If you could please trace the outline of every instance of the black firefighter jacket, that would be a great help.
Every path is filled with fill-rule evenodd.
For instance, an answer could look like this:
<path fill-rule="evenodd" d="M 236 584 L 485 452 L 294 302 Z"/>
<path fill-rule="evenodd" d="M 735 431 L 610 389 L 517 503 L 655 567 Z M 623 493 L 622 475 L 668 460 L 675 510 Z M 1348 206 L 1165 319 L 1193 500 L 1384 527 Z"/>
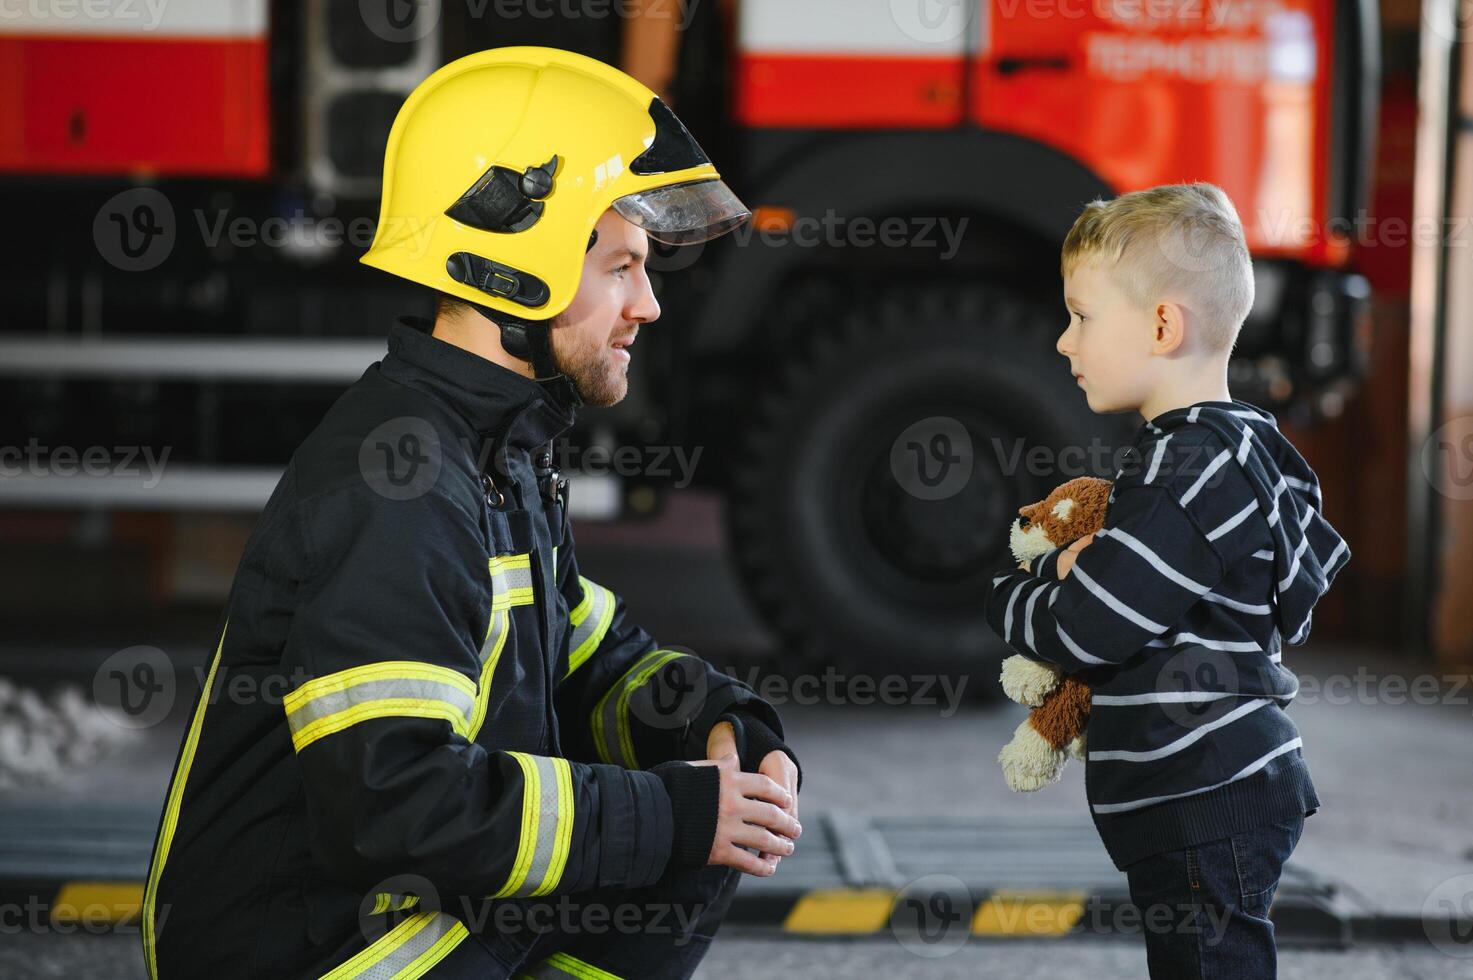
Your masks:
<path fill-rule="evenodd" d="M 626 618 L 619 597 L 579 573 L 562 492 L 548 460 L 552 441 L 573 419 L 546 387 L 429 335 L 424 319 L 403 318 L 392 327 L 388 353 L 347 390 L 295 453 L 248 541 L 234 580 L 204 684 L 174 766 L 146 885 L 142 925 L 149 977 L 272 977 L 418 974 L 470 937 L 464 923 L 448 912 L 461 897 L 515 901 L 594 888 L 644 886 L 661 876 L 672 851 L 672 803 L 663 781 L 645 768 L 665 760 L 703 758 L 706 733 L 724 715 L 750 718 L 782 738 L 777 714 L 747 687 L 685 652 L 663 649 Z M 374 941 L 373 916 L 406 909 L 410 917 Z"/>

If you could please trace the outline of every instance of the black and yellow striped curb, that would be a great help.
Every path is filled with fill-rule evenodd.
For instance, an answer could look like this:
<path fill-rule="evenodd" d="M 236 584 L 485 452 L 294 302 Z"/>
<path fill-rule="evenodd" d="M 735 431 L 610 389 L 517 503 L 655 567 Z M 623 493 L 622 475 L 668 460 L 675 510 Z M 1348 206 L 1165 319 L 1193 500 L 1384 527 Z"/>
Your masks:
<path fill-rule="evenodd" d="M 871 888 L 867 889 L 826 889 L 809 892 L 798 897 L 784 917 L 782 928 L 786 932 L 814 935 L 863 935 L 890 929 L 893 918 L 908 911 L 900 903 L 905 893 L 898 890 Z M 986 896 L 970 915 L 969 932 L 979 936 L 1023 936 L 1035 938 L 1061 936 L 1073 931 L 1083 916 L 1088 896 L 1082 892 L 995 891 Z"/>
<path fill-rule="evenodd" d="M 912 911 L 904 905 L 905 888 L 826 888 L 800 892 L 753 889 L 745 896 L 739 888 L 725 921 L 734 925 L 774 928 L 786 934 L 809 937 L 849 937 L 882 936 L 915 928 Z M 1141 920 L 1125 894 L 1090 893 L 1082 890 L 994 889 L 981 894 L 966 910 L 967 930 L 972 937 L 992 939 L 1040 939 L 1139 933 Z M 0 928 L 117 930 L 136 927 L 144 891 L 143 880 L 72 880 L 60 882 L 0 882 Z M 1276 901 L 1271 912 L 1279 941 L 1287 945 L 1348 946 L 1354 941 L 1417 941 L 1427 936 L 1420 916 L 1355 914 L 1291 896 Z"/>
<path fill-rule="evenodd" d="M 726 920 L 745 924 L 780 926 L 784 932 L 816 936 L 865 935 L 889 931 L 895 916 L 907 912 L 899 903 L 906 891 L 880 888 L 836 888 L 795 893 L 761 894 L 744 899 L 739 891 Z M 969 912 L 969 931 L 974 936 L 1040 938 L 1112 931 L 1098 927 L 1104 917 L 1091 915 L 1091 910 L 1105 911 L 1112 920 L 1129 902 L 1124 896 L 1091 895 L 1083 891 L 998 890 L 985 893 Z M 30 909 L 51 924 L 127 925 L 136 922 L 144 893 L 143 881 L 96 881 L 76 880 L 48 884 L 38 882 L 29 887 L 15 883 L 0 885 L 0 908 L 16 910 Z M 1339 920 L 1323 921 L 1327 940 L 1339 936 Z M 1284 903 L 1276 903 L 1273 918 L 1283 920 L 1287 911 Z"/>
<path fill-rule="evenodd" d="M 1141 916 L 1125 893 L 1064 889 L 999 888 L 975 890 L 963 910 L 973 937 L 1038 939 L 1139 933 L 1143 928 Z M 905 888 L 825 888 L 802 892 L 755 888 L 745 899 L 739 890 L 726 921 L 734 924 L 776 928 L 795 935 L 862 937 L 916 930 L 915 913 L 906 900 L 915 896 Z M 1289 894 L 1276 899 L 1271 914 L 1280 943 L 1342 947 L 1356 940 L 1421 934 L 1421 920 L 1416 917 L 1383 917 L 1356 914 L 1316 896 Z"/>

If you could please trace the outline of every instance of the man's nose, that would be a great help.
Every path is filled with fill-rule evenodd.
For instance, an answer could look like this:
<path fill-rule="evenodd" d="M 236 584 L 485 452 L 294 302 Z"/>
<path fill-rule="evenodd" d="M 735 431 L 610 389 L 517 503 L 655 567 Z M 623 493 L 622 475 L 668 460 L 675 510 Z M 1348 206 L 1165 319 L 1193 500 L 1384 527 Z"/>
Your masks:
<path fill-rule="evenodd" d="M 624 312 L 626 319 L 641 323 L 651 323 L 658 319 L 661 313 L 661 308 L 653 292 L 652 285 L 647 276 L 641 277 L 642 281 Z"/>

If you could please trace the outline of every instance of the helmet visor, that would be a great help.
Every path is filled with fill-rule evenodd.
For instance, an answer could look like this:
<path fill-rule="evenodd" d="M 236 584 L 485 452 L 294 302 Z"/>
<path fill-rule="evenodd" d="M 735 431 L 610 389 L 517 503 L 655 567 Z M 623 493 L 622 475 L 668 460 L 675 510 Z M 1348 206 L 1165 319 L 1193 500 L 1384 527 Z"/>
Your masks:
<path fill-rule="evenodd" d="M 633 224 L 644 229 L 651 238 L 667 245 L 686 245 L 708 241 L 735 229 L 752 216 L 751 212 L 721 179 L 712 178 L 689 183 L 671 185 L 625 195 L 612 203 L 616 212 Z"/>

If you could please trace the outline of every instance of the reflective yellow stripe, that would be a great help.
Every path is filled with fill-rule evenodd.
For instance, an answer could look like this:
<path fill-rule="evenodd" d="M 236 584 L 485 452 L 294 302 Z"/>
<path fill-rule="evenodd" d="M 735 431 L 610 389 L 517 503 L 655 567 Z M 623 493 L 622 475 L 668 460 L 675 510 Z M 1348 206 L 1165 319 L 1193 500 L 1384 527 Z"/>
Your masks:
<path fill-rule="evenodd" d="M 534 601 L 534 590 L 531 573 L 530 554 L 492 556 L 489 560 L 489 569 L 492 580 L 493 608 L 507 608 L 511 606 L 530 604 Z"/>
<path fill-rule="evenodd" d="M 630 769 L 639 768 L 634 750 L 629 722 L 629 710 L 628 703 L 632 694 L 652 676 L 669 662 L 686 654 L 671 651 L 662 656 L 633 679 L 625 688 L 620 697 L 618 707 L 618 731 L 620 744 Z"/>
<path fill-rule="evenodd" d="M 376 893 L 374 906 L 369 915 L 377 915 L 389 911 L 401 911 L 412 907 L 418 903 L 419 897 L 415 895 L 398 895 L 391 893 Z"/>
<path fill-rule="evenodd" d="M 556 952 L 532 968 L 531 972 L 518 975 L 537 980 L 566 980 L 571 977 L 580 980 L 623 980 L 620 977 L 577 958 L 565 952 Z"/>
<path fill-rule="evenodd" d="M 580 575 L 580 580 L 583 590 L 583 598 L 570 614 L 570 623 L 573 628 L 570 638 L 569 675 L 584 663 L 598 647 L 603 640 L 612 622 L 617 602 L 613 592 Z"/>
<path fill-rule="evenodd" d="M 493 609 L 486 637 L 483 643 L 481 656 L 482 666 L 475 707 L 470 720 L 468 739 L 473 741 L 477 738 L 486 716 L 490 690 L 496 666 L 505 647 L 511 629 L 509 609 Z"/>
<path fill-rule="evenodd" d="M 492 898 L 503 898 L 515 895 L 524 887 L 535 849 L 540 815 L 540 779 L 536 765 L 528 754 L 512 751 L 507 753 L 516 760 L 523 772 L 523 802 L 520 839 L 516 858 L 506 884 L 497 892 L 493 894 Z"/>
<path fill-rule="evenodd" d="M 508 754 L 515 758 L 523 773 L 523 800 L 521 829 L 516 857 L 506 883 L 492 898 L 538 896 L 550 893 L 559 885 L 567 864 L 574 820 L 574 800 L 570 765 L 565 759 L 531 755 L 513 751 Z"/>
<path fill-rule="evenodd" d="M 339 980 L 367 976 L 397 980 L 412 980 L 422 976 L 443 959 L 470 934 L 465 926 L 453 917 L 439 912 L 421 912 L 409 917 L 354 957 L 323 976 L 320 980 Z"/>
<path fill-rule="evenodd" d="M 476 685 L 457 670 L 417 661 L 385 661 L 351 668 L 308 681 L 282 699 L 294 746 L 298 752 L 318 739 L 366 720 L 383 717 L 416 717 L 446 720 L 457 734 L 467 738 L 477 695 Z"/>
<path fill-rule="evenodd" d="M 552 893 L 560 882 L 568 860 L 574 819 L 573 793 L 570 764 L 565 758 L 549 758 L 556 784 L 556 824 L 553 839 L 553 849 L 548 866 L 540 887 L 531 894 L 537 896 Z"/>
<path fill-rule="evenodd" d="M 652 676 L 670 661 L 688 655 L 677 651 L 655 650 L 641 658 L 607 691 L 594 708 L 590 718 L 596 753 L 602 761 L 619 765 L 629 769 L 639 768 L 633 746 L 629 718 L 629 700 L 632 694 Z"/>
<path fill-rule="evenodd" d="M 206 708 L 220 661 L 229 620 L 227 616 L 216 651 L 199 697 L 171 784 L 145 890 L 142 913 L 142 926 L 146 964 L 150 980 L 157 979 L 155 921 L 155 903 L 159 881 L 176 830 L 184 791 L 197 747 Z"/>
<path fill-rule="evenodd" d="M 489 559 L 492 598 L 491 611 L 487 631 L 480 653 L 481 668 L 475 703 L 470 719 L 468 739 L 473 741 L 477 738 L 485 719 L 496 666 L 505 647 L 512 627 L 509 609 L 515 606 L 533 604 L 536 591 L 531 584 L 531 569 L 530 554 L 497 555 Z"/>

